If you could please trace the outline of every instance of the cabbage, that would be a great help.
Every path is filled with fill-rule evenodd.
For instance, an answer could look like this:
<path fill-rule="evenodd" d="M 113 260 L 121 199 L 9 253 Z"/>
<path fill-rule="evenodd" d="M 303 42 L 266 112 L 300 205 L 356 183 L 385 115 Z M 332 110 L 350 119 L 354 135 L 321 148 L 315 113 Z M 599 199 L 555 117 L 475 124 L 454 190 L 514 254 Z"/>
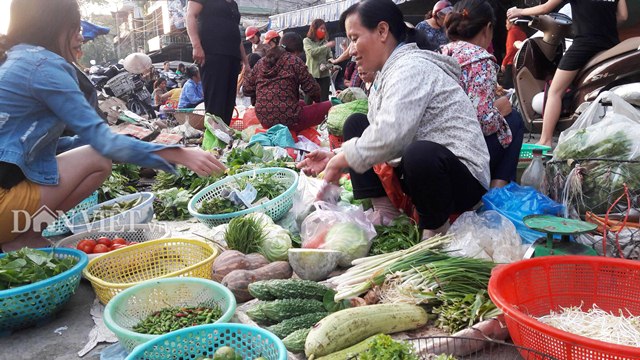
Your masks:
<path fill-rule="evenodd" d="M 365 231 L 357 225 L 352 223 L 339 223 L 332 226 L 326 234 L 323 248 L 326 249 L 341 251 L 343 254 L 338 263 L 342 267 L 350 267 L 352 261 L 358 258 L 365 257 L 368 253 L 371 245 L 368 237 Z"/>
<path fill-rule="evenodd" d="M 270 261 L 280 261 L 288 259 L 288 251 L 292 246 L 291 237 L 289 231 L 273 223 L 263 228 L 265 235 L 265 239 L 261 247 L 260 253 L 266 257 Z"/>
<path fill-rule="evenodd" d="M 367 114 L 368 110 L 368 100 L 355 100 L 348 103 L 333 106 L 330 110 L 327 116 L 327 126 L 329 134 L 336 136 L 343 136 L 343 129 L 346 119 L 351 115 L 355 113 L 360 113 Z"/>
<path fill-rule="evenodd" d="M 273 220 L 267 215 L 263 213 L 259 212 L 255 212 L 248 215 L 246 217 L 251 218 L 257 222 L 259 226 L 263 228 L 263 229 L 269 226 L 274 224 Z"/>

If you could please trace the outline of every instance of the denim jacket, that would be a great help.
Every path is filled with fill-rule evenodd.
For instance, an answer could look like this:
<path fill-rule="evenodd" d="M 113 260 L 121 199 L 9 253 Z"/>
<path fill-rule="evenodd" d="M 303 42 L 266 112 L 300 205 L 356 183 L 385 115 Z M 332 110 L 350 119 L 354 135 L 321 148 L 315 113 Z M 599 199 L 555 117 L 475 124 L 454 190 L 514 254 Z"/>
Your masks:
<path fill-rule="evenodd" d="M 166 148 L 162 145 L 146 143 L 126 136 L 115 134 L 88 103 L 79 88 L 75 68 L 60 56 L 41 47 L 24 44 L 20 44 L 11 48 L 4 63 L 0 63 L 0 113 L 8 113 L 8 119 L 0 121 L 0 161 L 15 164 L 21 168 L 27 179 L 42 185 L 57 185 L 59 180 L 56 156 L 56 149 L 62 132 L 66 125 L 80 137 L 74 140 L 83 143 L 87 143 L 104 156 L 116 161 L 132 163 L 145 167 L 157 168 L 167 171 L 176 171 L 172 165 L 153 152 Z"/>

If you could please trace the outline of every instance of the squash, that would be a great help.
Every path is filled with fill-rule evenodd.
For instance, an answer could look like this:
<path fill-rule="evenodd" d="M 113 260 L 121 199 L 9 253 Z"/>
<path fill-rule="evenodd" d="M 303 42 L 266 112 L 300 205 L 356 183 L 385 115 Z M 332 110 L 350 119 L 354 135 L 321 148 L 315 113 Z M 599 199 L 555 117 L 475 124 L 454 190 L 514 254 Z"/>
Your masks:
<path fill-rule="evenodd" d="M 261 268 L 269 264 L 270 263 L 268 259 L 263 255 L 258 253 L 253 253 L 245 255 L 245 259 L 247 263 L 248 267 L 245 269 L 249 270 L 253 270 Z"/>
<path fill-rule="evenodd" d="M 252 270 L 233 270 L 222 279 L 222 284 L 231 290 L 236 298 L 237 302 L 245 302 L 252 299 L 254 297 L 248 292 L 248 287 L 251 283 L 262 280 L 279 279 L 291 278 L 293 272 L 287 261 L 278 261 L 269 264 L 258 269 Z"/>

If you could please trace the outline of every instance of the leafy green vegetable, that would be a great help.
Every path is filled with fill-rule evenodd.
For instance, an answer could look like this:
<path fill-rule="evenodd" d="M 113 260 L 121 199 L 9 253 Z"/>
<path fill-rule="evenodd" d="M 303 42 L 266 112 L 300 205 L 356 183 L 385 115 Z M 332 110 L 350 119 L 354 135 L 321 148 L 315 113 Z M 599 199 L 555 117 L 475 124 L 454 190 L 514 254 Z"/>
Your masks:
<path fill-rule="evenodd" d="M 388 335 L 380 334 L 375 337 L 371 342 L 367 350 L 360 354 L 358 358 L 361 360 L 419 360 L 419 357 L 415 353 L 412 346 L 408 343 L 395 341 Z"/>
<path fill-rule="evenodd" d="M 184 220 L 190 218 L 191 216 L 188 210 L 188 204 L 193 195 L 192 193 L 187 190 L 180 188 L 174 188 L 176 187 L 165 190 L 159 190 L 155 192 L 156 197 L 154 201 L 154 211 L 157 219 L 162 221 L 169 220 Z"/>
<path fill-rule="evenodd" d="M 288 251 L 292 246 L 292 240 L 289 232 L 280 226 L 275 224 L 264 226 L 265 237 L 260 249 L 260 253 L 266 257 L 270 261 L 280 261 L 288 259 Z"/>
<path fill-rule="evenodd" d="M 235 204 L 230 200 L 222 198 L 214 198 L 210 200 L 204 200 L 201 205 L 199 212 L 203 214 L 221 214 L 232 213 L 244 209 L 244 207 L 241 207 Z"/>
<path fill-rule="evenodd" d="M 373 239 L 369 255 L 377 255 L 394 252 L 395 251 L 407 249 L 415 245 L 421 241 L 420 231 L 413 220 L 405 215 L 402 215 L 395 219 L 390 226 L 375 226 L 377 235 Z"/>
<path fill-rule="evenodd" d="M 138 192 L 135 186 L 134 186 L 139 179 L 140 178 L 139 173 L 140 168 L 138 166 L 130 164 L 114 164 L 112 168 L 112 172 L 108 179 L 104 181 L 102 185 L 98 190 L 98 194 L 99 202 L 103 202 L 122 196 L 132 194 Z"/>
<path fill-rule="evenodd" d="M 17 251 L 7 253 L 4 257 L 0 259 L 0 290 L 14 288 L 33 283 L 53 277 L 70 269 L 77 263 L 77 259 L 71 257 L 59 258 L 55 257 L 53 253 L 48 253 L 38 250 L 24 248 Z"/>
<path fill-rule="evenodd" d="M 250 216 L 245 216 L 243 217 L 238 217 L 231 220 L 225 234 L 225 240 L 227 243 L 229 249 L 239 251 L 245 254 L 255 253 L 260 251 L 266 235 L 263 228 L 258 220 Z"/>
<path fill-rule="evenodd" d="M 454 333 L 458 331 L 471 326 L 478 322 L 497 316 L 501 313 L 488 297 L 484 289 L 475 294 L 468 294 L 464 297 L 456 296 L 448 296 L 441 294 L 437 296 L 438 300 L 442 301 L 441 305 L 434 307 L 432 312 L 438 316 L 435 322 L 436 326 L 450 333 Z"/>
<path fill-rule="evenodd" d="M 125 201 L 120 201 L 116 202 L 111 205 L 103 205 L 92 213 L 88 221 L 90 223 L 98 221 L 112 217 L 116 215 L 132 209 L 138 205 L 141 202 L 142 196 L 139 196 L 131 200 Z"/>
<path fill-rule="evenodd" d="M 160 172 L 156 175 L 155 182 L 152 188 L 153 192 L 174 188 L 181 188 L 186 190 L 193 194 L 214 183 L 224 177 L 224 175 L 219 176 L 201 177 L 194 172 L 185 167 L 177 167 L 177 174 L 174 174 L 166 172 Z"/>
<path fill-rule="evenodd" d="M 554 158 L 563 160 L 574 159 L 601 158 L 629 160 L 628 156 L 632 146 L 632 142 L 624 131 L 618 131 L 605 137 L 602 141 L 594 141 L 592 133 L 589 128 L 579 130 L 570 137 L 566 138 L 563 142 L 559 143 L 554 153 Z"/>

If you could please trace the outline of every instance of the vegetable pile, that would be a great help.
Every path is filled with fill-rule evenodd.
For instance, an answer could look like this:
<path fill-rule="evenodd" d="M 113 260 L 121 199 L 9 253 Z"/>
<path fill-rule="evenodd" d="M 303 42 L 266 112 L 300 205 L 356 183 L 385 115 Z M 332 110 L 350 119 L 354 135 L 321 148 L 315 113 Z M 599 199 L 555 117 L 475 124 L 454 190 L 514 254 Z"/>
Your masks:
<path fill-rule="evenodd" d="M 0 258 L 0 290 L 4 290 L 18 287 L 30 284 L 53 277 L 70 269 L 77 263 L 77 259 L 71 257 L 59 258 L 54 256 L 54 253 L 47 253 L 42 251 L 26 248 L 8 253 L 2 258 Z"/>
<path fill-rule="evenodd" d="M 629 346 L 640 347 L 640 317 L 632 315 L 628 310 L 619 309 L 618 315 L 604 311 L 595 305 L 591 308 L 584 312 L 581 306 L 563 308 L 558 312 L 551 312 L 551 314 L 536 318 L 537 320 L 555 328 L 574 334 L 586 337 L 590 339 L 616 344 Z"/>
<path fill-rule="evenodd" d="M 255 199 L 254 203 L 266 200 L 272 200 L 286 191 L 287 187 L 273 174 L 264 173 L 266 174 L 259 174 L 254 177 L 237 179 L 234 182 L 227 184 L 227 188 L 221 192 L 231 193 L 232 191 L 245 189 L 249 183 L 257 191 L 257 195 Z M 244 204 L 239 204 L 227 198 L 221 197 L 203 201 L 200 206 L 199 212 L 203 214 L 225 214 L 243 210 L 247 208 Z"/>
<path fill-rule="evenodd" d="M 222 311 L 219 306 L 211 307 L 199 306 L 201 307 L 172 307 L 163 309 L 150 315 L 133 327 L 133 331 L 144 334 L 156 335 L 160 335 L 183 328 L 192 326 L 208 324 L 216 322 L 222 315 Z"/>
<path fill-rule="evenodd" d="M 122 201 L 116 202 L 110 205 L 103 205 L 99 208 L 93 211 L 89 218 L 88 222 L 91 223 L 109 218 L 124 212 L 132 209 L 139 205 L 142 199 L 142 196 L 140 196 L 128 201 Z"/>
<path fill-rule="evenodd" d="M 417 244 L 421 241 L 420 231 L 413 220 L 405 215 L 402 215 L 395 219 L 394 219 L 390 226 L 379 225 L 375 227 L 377 235 L 373 239 L 372 245 L 369 254 L 372 255 L 378 255 L 392 252 L 407 249 Z"/>

